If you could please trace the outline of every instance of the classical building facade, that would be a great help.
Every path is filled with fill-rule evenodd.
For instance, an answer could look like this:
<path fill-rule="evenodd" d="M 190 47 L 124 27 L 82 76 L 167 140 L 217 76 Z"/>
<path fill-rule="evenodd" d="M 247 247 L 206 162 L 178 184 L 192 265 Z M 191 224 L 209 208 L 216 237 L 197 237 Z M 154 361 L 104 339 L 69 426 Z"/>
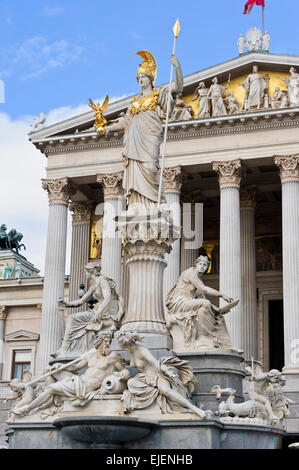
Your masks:
<path fill-rule="evenodd" d="M 284 368 L 290 398 L 299 403 L 299 142 L 299 98 L 293 93 L 292 84 L 299 82 L 299 57 L 261 52 L 240 53 L 239 57 L 184 77 L 183 102 L 176 105 L 187 111 L 180 120 L 171 120 L 166 150 L 166 167 L 163 174 L 165 195 L 176 225 L 182 227 L 182 238 L 174 243 L 165 272 L 164 293 L 169 292 L 183 270 L 193 265 L 202 244 L 212 261 L 205 282 L 241 303 L 225 318 L 234 344 L 244 351 L 246 360 L 255 359 L 263 364 L 264 370 Z M 118 290 L 126 298 L 127 272 L 121 238 L 114 233 L 114 218 L 126 206 L 122 187 L 123 167 L 122 151 L 123 133 L 99 135 L 95 129 L 93 112 L 89 112 L 52 125 L 40 128 L 30 134 L 30 140 L 47 158 L 47 178 L 41 182 L 49 197 L 49 221 L 44 280 L 25 281 L 20 289 L 37 289 L 34 312 L 40 323 L 31 329 L 28 325 L 16 326 L 39 351 L 32 366 L 35 373 L 42 372 L 50 356 L 61 344 L 63 324 L 56 300 L 65 295 L 74 300 L 80 285 L 84 280 L 84 267 L 89 260 L 101 260 L 102 272 L 115 280 Z M 13 326 L 14 308 L 1 294 L 1 330 L 4 352 L 3 380 L 10 380 L 12 345 L 18 340 Z M 69 290 L 65 283 L 65 265 L 68 209 L 72 212 L 73 221 L 71 267 Z M 133 96 L 111 103 L 105 115 L 108 121 L 118 119 L 121 113 L 125 113 Z M 196 236 L 196 242 L 190 243 L 183 228 L 190 221 Z M 297 421 L 289 419 L 288 431 L 296 433 Z M 12 281 L 2 281 L 8 293 Z"/>

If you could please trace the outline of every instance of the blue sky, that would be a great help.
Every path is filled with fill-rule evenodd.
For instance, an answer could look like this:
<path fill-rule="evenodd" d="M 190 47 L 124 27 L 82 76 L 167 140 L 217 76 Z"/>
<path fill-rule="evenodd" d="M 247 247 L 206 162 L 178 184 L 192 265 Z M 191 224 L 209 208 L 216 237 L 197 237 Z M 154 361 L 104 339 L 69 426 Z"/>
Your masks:
<path fill-rule="evenodd" d="M 251 25 L 261 25 L 261 7 L 255 7 L 250 15 L 242 15 L 245 0 L 170 0 L 143 2 L 134 0 L 114 1 L 91 0 L 87 2 L 76 0 L 0 0 L 0 75 L 6 86 L 6 103 L 0 106 L 0 111 L 6 112 L 13 118 L 45 112 L 63 106 L 75 106 L 89 102 L 87 98 L 102 96 L 107 92 L 112 96 L 135 93 L 137 87 L 135 76 L 138 59 L 134 52 L 141 49 L 150 49 L 158 61 L 158 82 L 166 82 L 169 76 L 169 55 L 172 48 L 172 27 L 177 17 L 180 18 L 182 29 L 178 42 L 177 54 L 181 60 L 184 74 L 188 74 L 211 65 L 227 60 L 237 55 L 236 42 L 240 32 L 245 32 Z M 271 36 L 271 52 L 296 54 L 299 10 L 299 0 L 284 2 L 280 0 L 266 0 L 266 26 Z"/>
<path fill-rule="evenodd" d="M 48 203 L 46 194 L 41 188 L 41 178 L 45 177 L 46 158 L 28 142 L 29 125 L 42 110 L 47 116 L 48 124 L 88 110 L 87 104 L 90 97 L 96 99 L 102 97 L 107 93 L 112 97 L 120 97 L 137 92 L 136 72 L 140 58 L 133 53 L 141 49 L 148 49 L 155 55 L 158 65 L 157 84 L 166 82 L 169 78 L 170 68 L 169 56 L 172 50 L 173 40 L 172 27 L 179 16 L 182 30 L 178 40 L 177 51 L 185 75 L 230 59 L 237 56 L 237 40 L 241 31 L 244 35 L 250 27 L 255 25 L 261 27 L 261 7 L 255 7 L 250 15 L 241 14 L 247 0 L 186 0 L 114 1 L 90 0 L 84 2 L 77 0 L 0 0 L 0 78 L 5 84 L 5 102 L 0 104 L 0 186 L 1 190 L 0 223 L 6 223 L 9 229 L 15 227 L 24 234 L 24 241 L 27 246 L 26 257 L 43 271 L 46 242 Z M 299 55 L 298 33 L 299 0 L 266 0 L 266 28 L 271 35 L 270 52 Z M 69 233 L 68 258 L 71 238 Z"/>

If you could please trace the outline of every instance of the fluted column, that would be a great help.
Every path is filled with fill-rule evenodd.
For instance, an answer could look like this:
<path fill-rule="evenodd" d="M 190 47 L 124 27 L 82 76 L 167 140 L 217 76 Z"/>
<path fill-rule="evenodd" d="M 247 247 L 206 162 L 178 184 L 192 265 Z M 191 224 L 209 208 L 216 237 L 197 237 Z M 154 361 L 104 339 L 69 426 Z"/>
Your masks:
<path fill-rule="evenodd" d="M 89 258 L 90 232 L 90 225 L 92 209 L 92 205 L 89 203 L 81 202 L 78 202 L 70 204 L 70 210 L 72 213 L 72 239 L 71 254 L 70 277 L 69 299 L 72 301 L 78 299 L 78 290 L 81 283 L 84 283 L 84 268 L 88 262 Z M 83 306 L 76 311 L 81 311 L 87 307 Z"/>
<path fill-rule="evenodd" d="M 220 193 L 220 292 L 236 300 L 240 299 L 238 306 L 233 309 L 225 318 L 228 329 L 231 336 L 233 346 L 243 349 L 243 333 L 241 289 L 241 263 L 240 240 L 240 194 L 239 194 L 241 178 L 241 160 L 238 159 L 233 161 L 213 163 L 213 170 L 217 172 L 219 177 Z M 221 305 L 225 304 L 221 298 Z"/>
<path fill-rule="evenodd" d="M 279 167 L 282 186 L 282 227 L 283 249 L 283 292 L 284 314 L 284 337 L 285 359 L 285 367 L 286 371 L 294 371 L 299 372 L 299 272 L 299 155 L 293 155 L 289 156 L 279 156 L 275 158 L 275 164 Z"/>
<path fill-rule="evenodd" d="M 104 216 L 103 223 L 102 246 L 102 272 L 116 282 L 116 289 L 119 294 L 121 285 L 121 270 L 122 242 L 120 232 L 116 231 L 116 226 L 115 217 L 118 216 L 125 207 L 125 202 L 123 194 L 122 183 L 123 173 L 115 173 L 113 174 L 97 175 L 97 181 L 102 185 L 104 193 Z"/>
<path fill-rule="evenodd" d="M 200 203 L 192 203 L 183 201 L 182 208 L 182 223 L 181 252 L 181 273 L 193 266 L 199 254 L 199 249 L 202 245 L 203 241 L 203 205 Z"/>
<path fill-rule="evenodd" d="M 49 202 L 49 211 L 47 240 L 45 268 L 41 325 L 40 338 L 40 346 L 38 366 L 38 371 L 41 372 L 47 367 L 50 355 L 58 350 L 61 344 L 62 337 L 61 321 L 57 305 L 58 299 L 64 297 L 65 266 L 66 258 L 67 218 L 69 199 L 75 192 L 75 186 L 66 178 L 51 180 L 42 180 L 42 187 L 48 192 Z"/>
<path fill-rule="evenodd" d="M 6 306 L 0 306 L 0 380 L 4 379 L 3 378 L 3 373 L 4 353 L 4 343 L 5 327 L 5 323 L 7 315 L 7 310 Z"/>
<path fill-rule="evenodd" d="M 181 166 L 164 169 L 163 175 L 164 185 L 164 191 L 168 207 L 171 209 L 171 213 L 173 220 L 174 226 L 181 227 L 181 215 L 180 196 L 183 179 Z M 167 262 L 167 266 L 164 273 L 164 299 L 172 288 L 180 276 L 180 237 L 173 244 L 171 253 L 165 256 Z"/>
<path fill-rule="evenodd" d="M 244 346 L 245 359 L 251 359 L 252 357 L 256 360 L 258 359 L 257 328 L 257 312 L 256 289 L 256 256 L 255 233 L 255 211 L 256 201 L 255 199 L 256 193 L 253 187 L 248 187 L 241 190 L 240 206 L 241 212 L 241 262 L 242 284 L 242 304 L 243 324 Z"/>

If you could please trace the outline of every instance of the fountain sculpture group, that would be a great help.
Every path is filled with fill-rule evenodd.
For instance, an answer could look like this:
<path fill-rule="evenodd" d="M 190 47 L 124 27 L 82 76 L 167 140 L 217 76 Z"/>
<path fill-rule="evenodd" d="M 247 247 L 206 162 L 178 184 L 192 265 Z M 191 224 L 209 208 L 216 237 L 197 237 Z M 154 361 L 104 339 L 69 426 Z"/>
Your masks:
<path fill-rule="evenodd" d="M 129 277 L 127 307 L 116 291 L 114 281 L 101 272 L 101 265 L 96 262 L 87 264 L 86 273 L 89 289 L 79 300 L 69 303 L 59 298 L 59 308 L 71 309 L 90 303 L 94 308 L 68 315 L 62 347 L 52 355 L 51 364 L 43 376 L 32 378 L 30 372 L 26 372 L 22 381 L 15 379 L 10 383 L 14 394 L 11 398 L 16 400 L 9 417 L 11 448 L 196 448 L 278 448 L 283 435 L 283 418 L 287 416 L 289 401 L 282 394 L 284 379 L 280 372 L 275 370 L 257 375 L 250 371 L 249 400 L 244 401 L 242 383 L 246 374 L 241 351 L 233 346 L 224 318 L 239 302 L 205 285 L 201 279 L 209 267 L 209 259 L 203 251 L 194 266 L 184 272 L 166 298 L 167 316 L 166 321 L 163 293 L 163 272 L 166 265 L 165 255 L 171 251 L 171 245 L 179 236 L 179 228 L 173 225 L 171 214 L 164 201 L 158 207 L 159 173 L 159 153 L 162 125 L 165 114 L 169 87 L 154 89 L 156 66 L 155 58 L 147 51 L 139 51 L 144 63 L 138 68 L 137 79 L 142 91 L 133 101 L 125 116 L 107 127 L 101 122 L 101 132 L 111 132 L 121 129 L 125 130 L 124 163 L 124 189 L 128 202 L 127 210 L 117 218 L 117 226 L 124 241 Z M 170 93 L 173 104 L 182 91 L 183 78 L 178 58 L 170 56 L 176 70 L 176 81 Z M 207 296 L 222 298 L 227 304 L 220 308 L 208 300 Z M 226 400 L 218 403 L 224 394 Z"/>

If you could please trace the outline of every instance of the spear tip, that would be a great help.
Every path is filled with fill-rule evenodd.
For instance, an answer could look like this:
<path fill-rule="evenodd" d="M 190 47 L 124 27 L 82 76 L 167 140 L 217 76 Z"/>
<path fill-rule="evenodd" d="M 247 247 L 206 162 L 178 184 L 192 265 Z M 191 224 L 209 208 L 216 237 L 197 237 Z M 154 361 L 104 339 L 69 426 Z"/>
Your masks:
<path fill-rule="evenodd" d="M 179 20 L 178 18 L 173 28 L 174 36 L 177 38 L 179 34 L 181 29 Z"/>

